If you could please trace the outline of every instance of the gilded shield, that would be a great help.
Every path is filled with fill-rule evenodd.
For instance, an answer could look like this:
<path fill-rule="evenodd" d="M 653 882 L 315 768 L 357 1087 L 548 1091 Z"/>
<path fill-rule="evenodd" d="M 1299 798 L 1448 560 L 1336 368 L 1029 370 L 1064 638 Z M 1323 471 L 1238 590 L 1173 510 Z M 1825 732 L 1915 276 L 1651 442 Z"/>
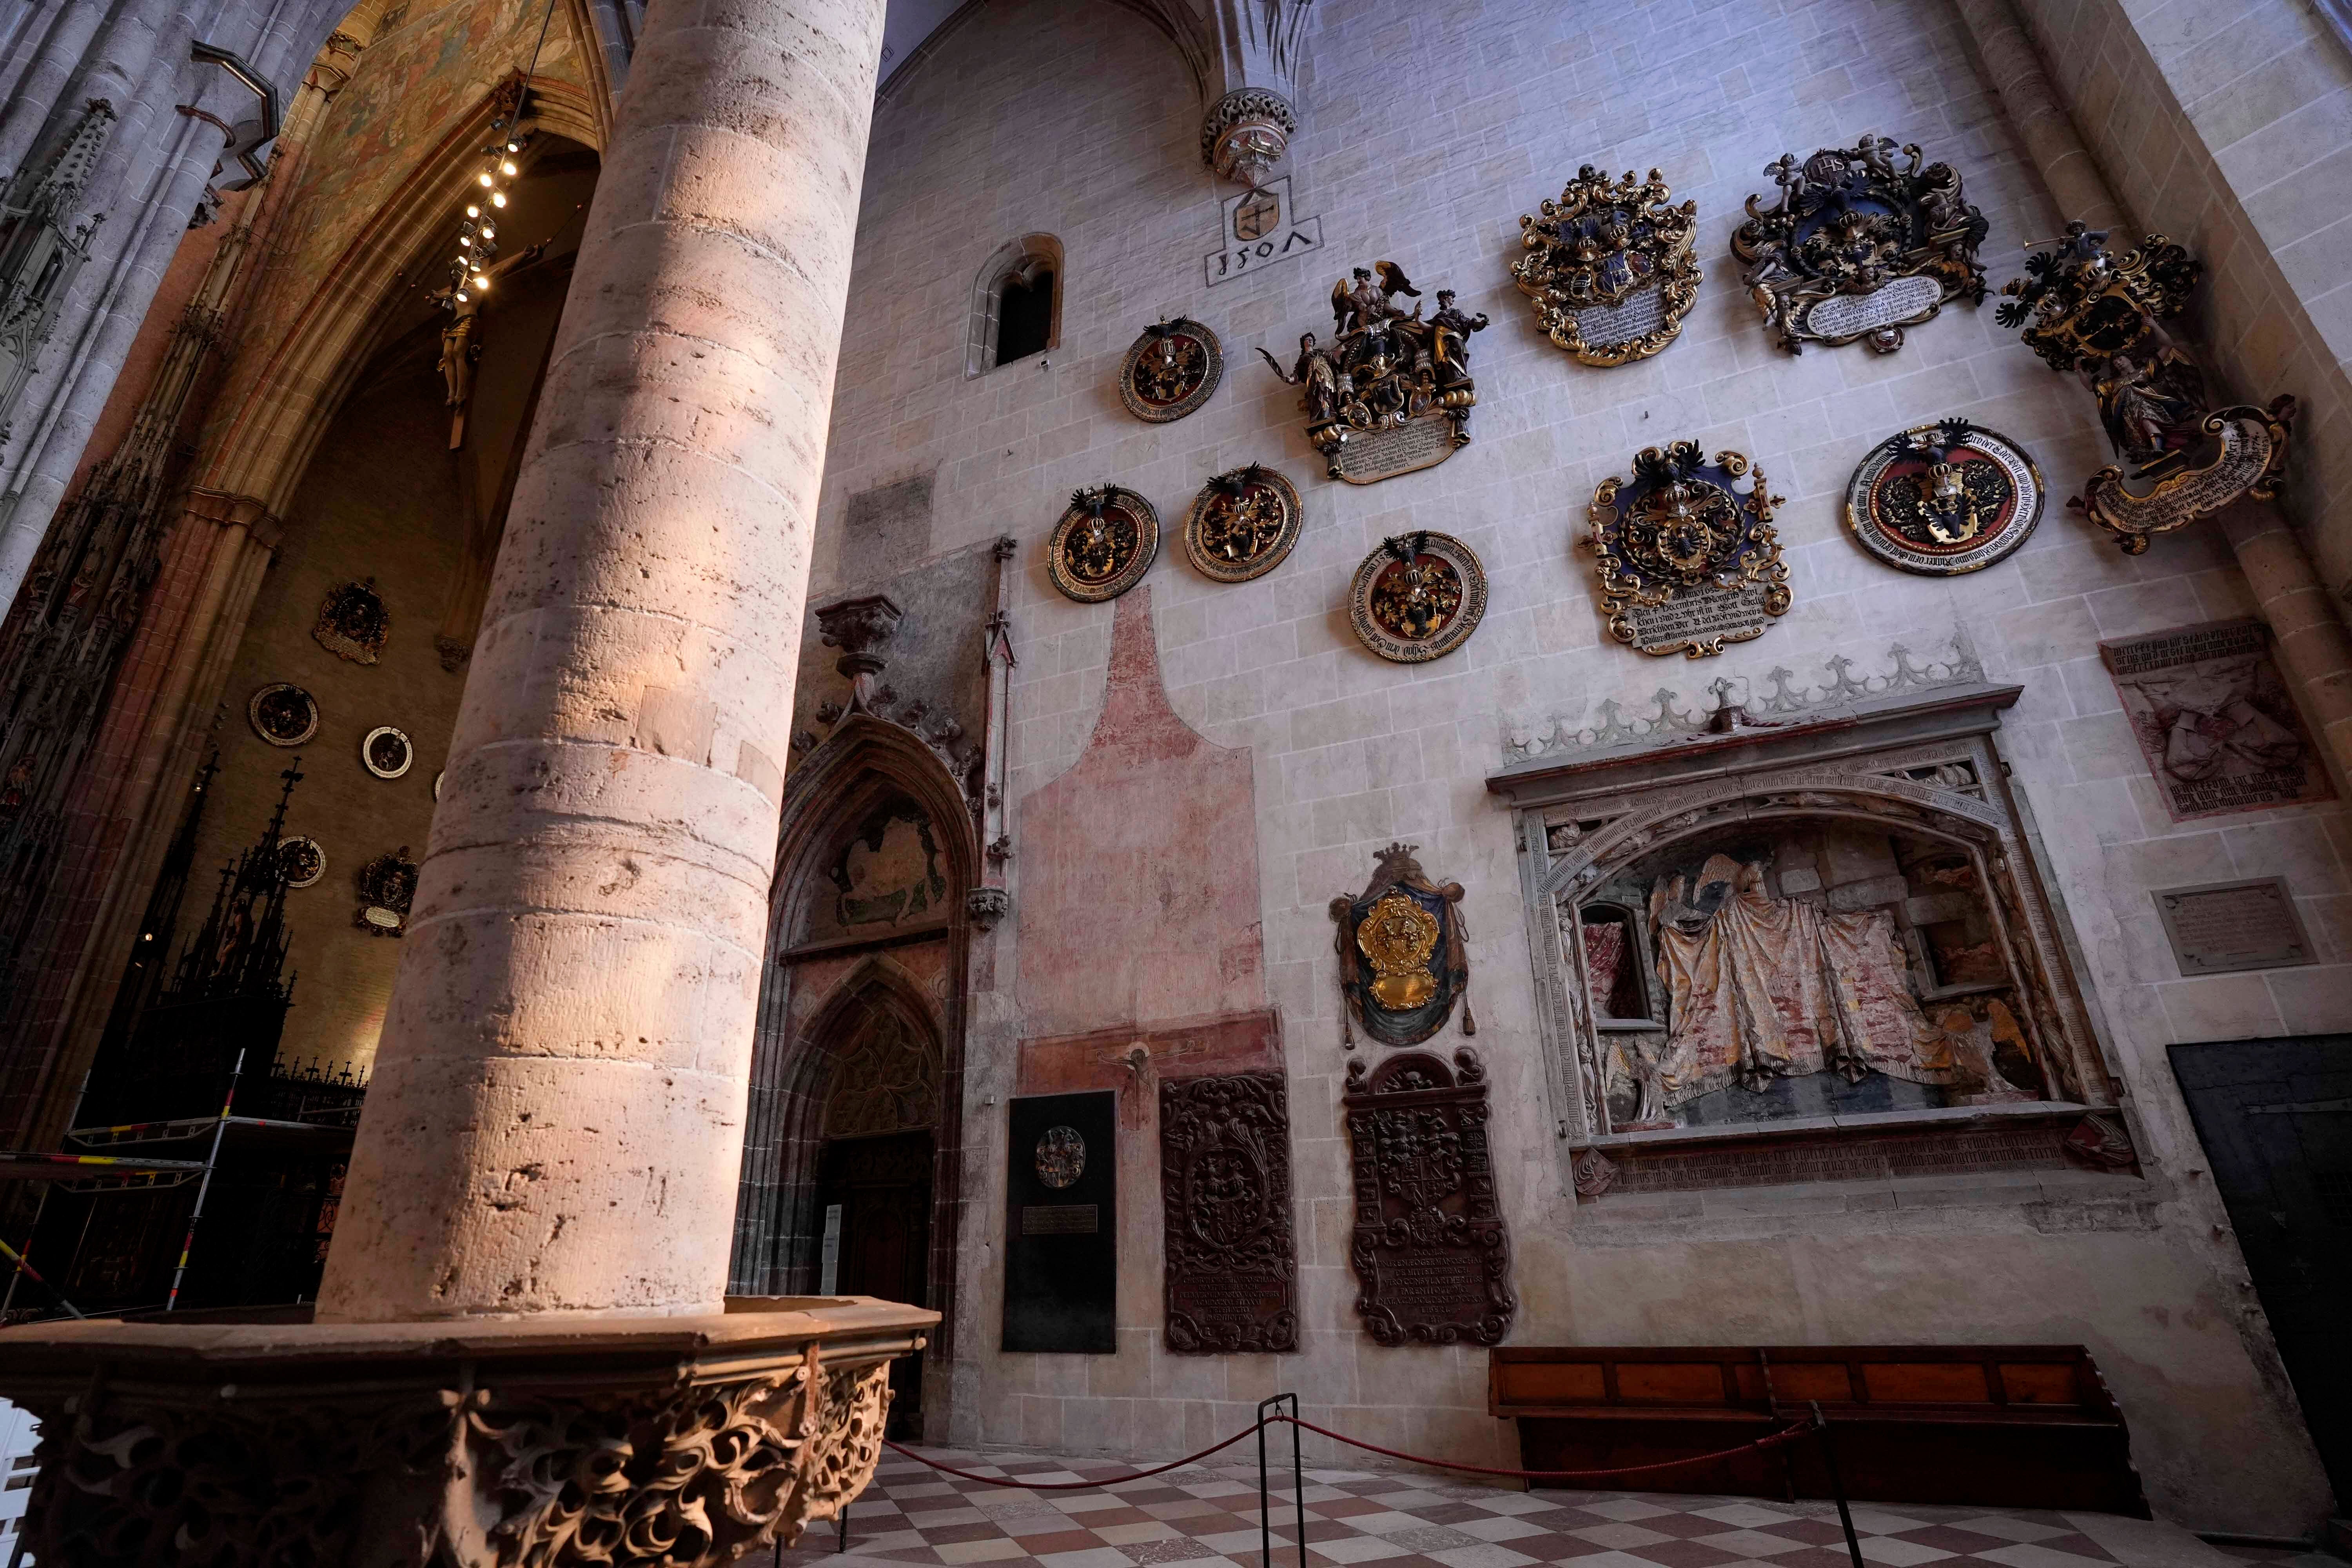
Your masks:
<path fill-rule="evenodd" d="M 1464 890 L 1459 883 L 1433 884 L 1413 858 L 1414 846 L 1393 843 L 1380 854 L 1377 874 L 1361 894 L 1333 899 L 1328 910 L 1336 924 L 1341 986 L 1349 1017 L 1376 1041 L 1390 1046 L 1415 1045 L 1435 1034 L 1467 994 L 1466 942 L 1458 905 Z M 1465 1003 L 1463 1012 L 1465 1034 L 1475 1034 L 1475 1026 Z"/>
<path fill-rule="evenodd" d="M 1612 366 L 1651 357 L 1675 340 L 1697 291 L 1701 272 L 1693 254 L 1696 204 L 1670 205 L 1671 191 L 1655 168 L 1642 181 L 1630 171 L 1614 184 L 1589 163 L 1568 184 L 1559 201 L 1545 200 L 1538 214 L 1521 216 L 1523 254 L 1510 268 L 1515 282 L 1532 302 L 1538 324 L 1552 342 L 1588 365 Z"/>

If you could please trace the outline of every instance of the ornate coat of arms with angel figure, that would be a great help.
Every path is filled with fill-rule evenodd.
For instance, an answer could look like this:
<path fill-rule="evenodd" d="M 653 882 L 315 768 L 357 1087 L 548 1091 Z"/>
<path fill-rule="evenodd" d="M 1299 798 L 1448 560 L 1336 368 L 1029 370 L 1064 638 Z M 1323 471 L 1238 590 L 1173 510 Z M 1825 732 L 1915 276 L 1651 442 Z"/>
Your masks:
<path fill-rule="evenodd" d="M 2107 250 L 2107 235 L 2070 222 L 2058 248 L 2028 257 L 2026 278 L 2007 283 L 1997 318 L 2002 326 L 2022 327 L 2021 338 L 2052 369 L 2074 372 L 2094 394 L 2113 448 L 2124 462 L 2101 468 L 2071 504 L 2116 537 L 2126 553 L 2144 553 L 2150 537 L 2213 515 L 2241 499 L 2270 500 L 2282 481 L 2295 399 L 2281 395 L 2264 408 L 2243 405 L 2211 407 L 2200 367 L 2160 324 L 2187 308 L 2203 265 L 2161 234 L 2118 257 Z"/>
<path fill-rule="evenodd" d="M 1962 197 L 1960 175 L 1948 163 L 1926 164 L 1918 145 L 1897 146 L 1891 139 L 1865 134 L 1853 149 L 1822 149 L 1801 163 L 1789 153 L 1765 168 L 1780 187 L 1780 202 L 1767 210 L 1753 194 L 1746 201 L 1747 218 L 1730 240 L 1755 306 L 1778 344 L 1794 354 L 1809 341 L 1835 346 L 1861 340 L 1882 354 L 1900 348 L 1907 327 L 1927 321 L 1955 297 L 1982 302 L 1987 286 L 1976 254 L 1989 229 L 1982 214 Z"/>
<path fill-rule="evenodd" d="M 1378 871 L 1361 894 L 1336 896 L 1328 908 L 1338 931 L 1335 943 L 1344 1001 L 1343 1044 L 1353 1048 L 1349 1017 L 1378 1043 L 1404 1047 L 1426 1040 L 1442 1029 L 1458 1000 L 1464 1001 L 1464 1034 L 1475 1035 L 1475 1022 L 1466 1005 L 1466 937 L 1458 906 L 1465 891 L 1460 883 L 1433 884 L 1414 858 L 1415 846 L 1394 842 L 1378 854 Z"/>
<path fill-rule="evenodd" d="M 1642 181 L 1630 171 L 1613 184 L 1591 164 L 1585 164 L 1558 199 L 1542 202 L 1539 214 L 1521 216 L 1523 254 L 1510 268 L 1517 286 L 1533 302 L 1538 324 L 1553 342 L 1586 364 L 1608 367 L 1644 359 L 1659 353 L 1678 335 L 1682 321 L 1696 296 L 1701 273 L 1693 255 L 1696 204 L 1669 206 L 1671 191 L 1655 168 Z"/>
<path fill-rule="evenodd" d="M 1395 262 L 1381 261 L 1334 284 L 1331 291 L 1334 339 L 1326 346 L 1311 332 L 1301 335 L 1298 356 L 1288 371 L 1262 347 L 1257 351 L 1280 378 L 1301 390 L 1309 442 L 1327 458 L 1328 478 L 1363 485 L 1433 466 L 1470 441 L 1466 423 L 1476 396 L 1469 367 L 1469 336 L 1489 325 L 1486 314 L 1467 315 L 1455 307 L 1453 289 L 1436 290 L 1436 310 L 1424 319 L 1419 293 Z M 1416 300 L 1410 314 L 1395 302 L 1401 297 Z"/>
<path fill-rule="evenodd" d="M 1597 556 L 1603 607 L 1612 634 L 1622 643 L 1656 657 L 1683 652 L 1692 658 L 1719 654 L 1726 643 L 1753 639 L 1791 605 L 1788 574 L 1771 518 L 1778 500 L 1744 454 L 1725 450 L 1706 462 L 1696 441 L 1681 441 L 1637 453 L 1632 482 L 1612 476 L 1599 487 L 1588 510 L 1592 531 L 1587 542 Z M 1750 489 L 1742 495 L 1732 485 L 1753 472 Z"/>

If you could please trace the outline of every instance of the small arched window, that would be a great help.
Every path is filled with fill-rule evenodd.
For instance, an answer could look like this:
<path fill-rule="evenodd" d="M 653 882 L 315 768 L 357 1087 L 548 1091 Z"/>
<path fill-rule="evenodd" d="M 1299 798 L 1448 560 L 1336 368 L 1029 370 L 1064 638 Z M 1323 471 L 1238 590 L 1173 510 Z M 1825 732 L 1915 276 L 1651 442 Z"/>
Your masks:
<path fill-rule="evenodd" d="M 967 377 L 977 376 L 992 368 L 1050 350 L 1058 344 L 1063 253 L 1060 242 L 1050 235 L 1032 234 L 1001 247 L 980 271 L 975 282 L 967 351 Z"/>

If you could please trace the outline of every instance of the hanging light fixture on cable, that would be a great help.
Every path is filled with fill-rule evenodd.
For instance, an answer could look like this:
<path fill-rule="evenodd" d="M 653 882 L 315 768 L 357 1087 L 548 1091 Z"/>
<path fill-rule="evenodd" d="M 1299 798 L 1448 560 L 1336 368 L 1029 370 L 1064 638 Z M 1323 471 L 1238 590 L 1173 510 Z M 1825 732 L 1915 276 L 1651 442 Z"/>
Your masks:
<path fill-rule="evenodd" d="M 457 252 L 451 264 L 452 283 L 443 303 L 452 310 L 478 302 L 490 288 L 490 267 L 498 253 L 496 218 L 509 200 L 504 183 L 520 173 L 517 158 L 531 137 L 519 129 L 555 3 L 550 0 L 530 63 L 515 89 L 510 105 L 503 104 L 490 123 L 491 140 L 481 148 L 483 163 L 468 190 L 458 227 Z"/>

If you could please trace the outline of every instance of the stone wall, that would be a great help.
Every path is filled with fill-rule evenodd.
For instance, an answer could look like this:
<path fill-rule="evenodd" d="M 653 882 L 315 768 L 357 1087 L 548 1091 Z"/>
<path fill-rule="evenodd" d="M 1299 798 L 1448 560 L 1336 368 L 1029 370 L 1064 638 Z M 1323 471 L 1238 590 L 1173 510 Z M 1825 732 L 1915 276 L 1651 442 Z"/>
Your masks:
<path fill-rule="evenodd" d="M 952 1433 L 955 1440 L 1165 1457 L 1234 1430 L 1261 1395 L 1289 1387 L 1342 1428 L 1411 1448 L 1507 1463 L 1515 1443 L 1486 1413 L 1482 1351 L 1375 1347 L 1356 1324 L 1346 1246 L 1352 1208 L 1337 1110 L 1344 1056 L 1327 900 L 1363 887 L 1381 845 L 1410 841 L 1433 878 L 1464 883 L 1479 1050 L 1495 1080 L 1496 1159 L 1522 1304 L 1514 1342 L 2079 1342 L 2090 1346 L 2132 1420 L 2136 1458 L 2160 1510 L 2208 1529 L 2302 1530 L 2326 1495 L 2162 1055 L 2167 1043 L 2352 1027 L 2352 823 L 2338 805 L 2169 824 L 2096 654 L 2100 639 L 2251 613 L 2242 579 L 2216 529 L 2169 535 L 2133 560 L 2065 513 L 2062 499 L 2108 458 L 2086 395 L 1965 304 L 1950 308 L 1887 358 L 1854 346 L 1788 357 L 1766 342 L 1725 251 L 1741 204 L 1770 159 L 1883 132 L 1955 163 L 1993 227 L 1984 256 L 1996 287 L 2048 231 L 2047 204 L 1943 9 L 1803 0 L 1768 14 L 1732 5 L 1326 3 L 1310 35 L 1292 164 L 1297 212 L 1321 218 L 1322 250 L 1209 288 L 1201 258 L 1220 245 L 1219 193 L 1198 161 L 1198 105 L 1167 39 L 1122 9 L 1072 0 L 996 0 L 897 86 L 876 122 L 820 522 L 838 533 L 855 493 L 934 471 L 933 551 L 1016 535 L 1011 796 L 1017 802 L 1076 763 L 1103 706 L 1114 606 L 1073 605 L 1047 583 L 1041 546 L 1074 486 L 1115 479 L 1154 501 L 1168 534 L 1150 582 L 1159 661 L 1176 714 L 1215 746 L 1247 750 L 1255 783 L 1256 893 L 1289 1075 L 1306 1331 L 1296 1357 L 1175 1357 L 1161 1345 L 1157 1140 L 1134 1137 L 1121 1155 L 1120 1352 L 1104 1357 L 998 1354 L 1006 1100 L 1027 1023 L 1012 985 L 1022 917 L 980 940 L 965 1100 L 972 1108 Z M 2140 1146 L 2145 1179 L 2068 1173 L 1738 1190 L 1668 1217 L 1578 1208 L 1549 1101 L 1509 817 L 1483 780 L 1554 729 L 1597 725 L 1604 700 L 1639 711 L 1663 685 L 1701 710 L 1717 676 L 1826 688 L 1832 657 L 1870 676 L 1951 655 L 1954 639 L 2025 694 L 1998 738 L 2042 828 Z M 1683 437 L 1748 452 L 1771 478 L 1797 605 L 1760 639 L 1706 663 L 1653 663 L 1607 640 L 1580 536 L 1593 488 L 1643 446 Z M 1494 320 L 1475 340 L 1475 443 L 1441 468 L 1361 489 L 1325 480 L 1295 404 L 1251 351 L 1328 328 L 1332 279 L 1381 258 Z M 1706 283 L 1680 342 L 1644 365 L 1588 370 L 1543 341 L 1507 274 L 1517 222 L 1585 163 L 1664 172 L 1698 207 Z M 1864 451 L 1894 430 L 1960 413 L 2025 443 L 2056 493 L 2027 549 L 1985 574 L 1943 582 L 1885 570 L 1844 537 L 1842 489 Z M 1494 582 L 1486 620 L 1464 651 L 1423 668 L 1382 663 L 1355 642 L 1341 601 L 1354 566 L 1384 536 L 1416 527 L 1451 531 L 1478 551 Z M 2149 888 L 2265 874 L 2289 877 L 2326 963 L 2247 975 L 2179 979 L 2155 921 Z M 1254 458 L 1279 466 L 1305 494 L 1306 536 L 1277 572 L 1237 587 L 1205 583 L 1183 563 L 1174 524 L 1207 476 Z M 1001 243 L 1029 232 L 1056 235 L 1067 253 L 1058 348 L 967 381 L 962 360 L 974 274 Z M 1227 381 L 1202 413 L 1162 427 L 1124 415 L 1112 382 L 1121 354 L 1145 323 L 1181 310 L 1223 335 Z M 1012 898 L 1047 896 L 1025 876 L 1015 817 Z M 840 587 L 824 574 L 844 547 L 820 542 L 814 603 Z M 1248 858 L 1203 844 L 1198 855 L 1239 872 Z"/>

